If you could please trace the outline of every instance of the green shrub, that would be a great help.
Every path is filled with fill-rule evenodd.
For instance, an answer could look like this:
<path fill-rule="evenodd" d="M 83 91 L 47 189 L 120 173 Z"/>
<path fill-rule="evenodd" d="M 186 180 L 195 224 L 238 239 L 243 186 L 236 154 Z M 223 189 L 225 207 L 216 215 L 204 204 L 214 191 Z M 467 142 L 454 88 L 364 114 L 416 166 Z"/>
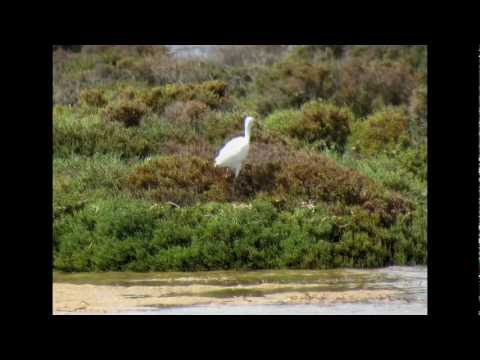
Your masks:
<path fill-rule="evenodd" d="M 54 228 L 54 235 L 57 246 L 55 250 L 55 266 L 59 269 L 66 271 L 86 271 L 125 270 L 137 261 L 142 263 L 146 262 L 145 254 L 148 250 L 145 241 L 153 236 L 154 228 L 158 214 L 151 209 L 151 204 L 142 202 L 118 198 L 111 200 L 102 200 L 82 209 L 73 215 L 65 217 L 55 223 Z M 147 270 L 145 265 L 136 269 Z"/>
<path fill-rule="evenodd" d="M 156 86 L 143 93 L 141 96 L 141 100 L 150 108 L 154 111 L 163 111 L 163 109 L 166 105 L 167 103 L 164 99 L 164 93 L 165 89 L 164 87 Z"/>
<path fill-rule="evenodd" d="M 352 133 L 351 142 L 353 149 L 367 156 L 371 156 L 377 154 L 382 151 L 394 150 L 399 145 L 408 146 L 410 140 L 408 133 L 408 118 L 406 112 L 401 108 L 387 107 L 369 116 L 365 121 L 356 123 L 353 128 Z"/>
<path fill-rule="evenodd" d="M 142 96 L 144 92 L 143 92 L 139 89 L 130 85 L 121 88 L 117 91 L 116 91 L 114 96 L 116 100 L 123 101 L 128 101 L 141 100 L 141 96 Z"/>
<path fill-rule="evenodd" d="M 332 104 L 320 101 L 313 101 L 304 105 L 302 109 L 305 129 L 301 129 L 297 130 L 297 136 L 302 137 L 310 142 L 319 139 L 325 141 L 327 146 L 333 146 L 340 150 L 344 148 L 347 138 L 350 133 L 350 124 L 352 121 L 352 114 L 347 108 L 340 108 Z M 308 128 L 312 129 L 311 133 L 308 132 Z"/>
<path fill-rule="evenodd" d="M 408 149 L 403 152 L 399 155 L 400 162 L 402 166 L 405 170 L 410 172 L 421 180 L 425 182 L 427 181 L 427 166 L 428 162 L 427 151 L 427 147 L 425 143 L 423 145 Z"/>
<path fill-rule="evenodd" d="M 201 132 L 203 137 L 212 144 L 218 147 L 224 144 L 227 140 L 237 136 L 244 136 L 244 125 L 243 120 L 246 115 L 244 112 L 238 111 L 233 111 L 228 113 L 224 113 L 219 111 L 211 111 L 205 113 L 202 122 L 202 130 Z M 256 132 L 252 129 L 252 138 L 256 136 Z"/>
<path fill-rule="evenodd" d="M 160 122 L 154 120 L 156 119 L 145 119 L 144 124 L 139 127 L 126 127 L 119 123 L 115 122 L 105 122 L 97 115 L 88 115 L 84 117 L 70 110 L 63 110 L 59 111 L 54 111 L 53 128 L 53 151 L 56 156 L 66 157 L 74 154 L 91 156 L 97 153 L 102 154 L 111 153 L 115 153 L 122 157 L 143 157 L 162 151 L 162 144 L 167 135 L 167 128 Z"/>
<path fill-rule="evenodd" d="M 138 80 L 144 81 L 152 86 L 155 82 L 154 75 L 150 65 L 147 59 L 145 58 L 136 59 L 135 57 L 127 57 L 119 59 L 116 64 L 116 68 L 123 72 L 123 77 Z"/>
<path fill-rule="evenodd" d="M 426 124 L 427 116 L 427 90 L 426 85 L 421 85 L 414 90 L 412 96 L 410 106 L 411 106 L 410 110 L 412 117 Z"/>
<path fill-rule="evenodd" d="M 211 93 L 219 97 L 224 97 L 226 96 L 227 88 L 227 84 L 224 82 L 216 80 L 211 80 L 213 81 L 207 81 L 199 84 L 197 87 L 200 91 L 207 92 Z"/>
<path fill-rule="evenodd" d="M 354 218 L 349 214 L 340 219 L 330 214 L 326 208 L 298 209 L 293 212 L 278 210 L 267 201 L 257 200 L 244 207 L 236 207 L 229 204 L 208 203 L 184 208 L 173 208 L 169 206 L 158 206 L 148 202 L 120 197 L 112 197 L 108 200 L 99 200 L 73 214 L 64 217 L 54 223 L 54 264 L 56 269 L 66 271 L 132 270 L 137 271 L 187 271 L 228 269 L 325 268 L 336 266 L 363 267 L 374 267 L 397 263 L 420 264 L 425 262 L 426 243 L 425 233 L 416 229 L 425 229 L 424 216 L 417 217 L 419 224 L 412 223 L 412 216 L 406 216 L 397 221 L 389 232 L 371 222 L 369 215 Z M 342 223 L 353 224 L 347 227 L 340 225 Z"/>
<path fill-rule="evenodd" d="M 98 196 L 113 195 L 121 191 L 121 187 L 120 180 L 126 175 L 129 168 L 129 164 L 125 162 L 117 155 L 109 154 L 105 155 L 95 154 L 92 157 L 73 155 L 66 158 L 58 157 L 54 157 L 53 166 L 53 203 L 54 219 L 67 214 L 72 213 L 82 208 L 90 201 Z"/>
<path fill-rule="evenodd" d="M 265 119 L 265 125 L 268 129 L 273 131 L 277 131 L 283 134 L 289 134 L 297 125 L 301 125 L 302 119 L 302 115 L 301 111 L 292 109 L 287 109 L 283 110 L 279 110 L 272 113 Z"/>
<path fill-rule="evenodd" d="M 336 162 L 337 164 L 357 171 L 390 190 L 400 193 L 405 197 L 410 199 L 417 204 L 424 204 L 427 200 L 426 178 L 427 172 L 427 158 L 426 145 L 422 145 L 417 147 L 389 153 L 380 153 L 373 157 L 361 157 L 357 154 L 350 151 L 340 154 L 333 151 L 324 151 L 323 154 Z"/>
<path fill-rule="evenodd" d="M 414 212 L 401 216 L 385 235 L 390 253 L 390 257 L 393 263 L 400 265 L 414 265 L 425 264 L 427 260 L 427 212 L 425 206 L 419 206 Z"/>
<path fill-rule="evenodd" d="M 338 107 L 330 103 L 319 101 L 312 101 L 303 105 L 301 111 L 295 110 L 281 110 L 270 115 L 265 121 L 265 125 L 270 129 L 295 138 L 308 143 L 319 142 L 323 143 L 326 147 L 333 147 L 338 150 L 343 151 L 348 137 L 350 134 L 350 124 L 352 121 L 352 115 L 348 109 Z"/>
<path fill-rule="evenodd" d="M 154 87 L 143 95 L 142 100 L 144 103 L 155 111 L 162 113 L 166 106 L 176 101 L 185 101 L 197 100 L 204 103 L 212 108 L 217 108 L 225 104 L 226 100 L 226 90 L 227 84 L 223 82 L 213 80 L 215 81 L 208 81 L 196 84 L 169 84 L 159 87 Z"/>
<path fill-rule="evenodd" d="M 411 126 L 413 134 L 418 138 L 423 139 L 427 136 L 427 89 L 426 84 L 422 84 L 414 90 L 410 99 L 409 110 L 409 115 L 411 119 Z"/>
<path fill-rule="evenodd" d="M 118 102 L 110 104 L 106 107 L 103 113 L 103 116 L 106 121 L 119 122 L 123 124 L 128 127 L 131 126 L 138 126 L 143 116 L 148 111 L 143 103 L 136 101 L 126 101 L 124 102 Z"/>
<path fill-rule="evenodd" d="M 374 240 L 367 234 L 359 232 L 361 233 L 345 233 L 341 241 L 335 245 L 335 253 L 336 261 L 340 259 L 342 260 L 335 265 L 346 264 L 347 266 L 358 267 L 380 267 L 385 265 L 385 251 L 380 244 Z"/>
<path fill-rule="evenodd" d="M 98 89 L 85 89 L 80 92 L 79 98 L 80 102 L 81 102 L 89 106 L 98 107 L 103 107 L 107 102 L 104 96 L 104 92 L 102 90 Z"/>

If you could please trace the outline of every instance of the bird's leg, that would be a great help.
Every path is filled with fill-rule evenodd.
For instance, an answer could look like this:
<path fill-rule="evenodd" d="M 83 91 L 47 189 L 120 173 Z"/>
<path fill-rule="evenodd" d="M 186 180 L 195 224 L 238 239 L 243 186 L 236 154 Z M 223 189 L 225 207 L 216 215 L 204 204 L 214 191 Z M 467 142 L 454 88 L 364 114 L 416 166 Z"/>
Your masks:
<path fill-rule="evenodd" d="M 236 176 L 234 176 L 232 184 L 232 199 L 236 198 L 235 197 L 235 188 L 236 180 Z"/>
<path fill-rule="evenodd" d="M 238 167 L 235 169 L 235 173 L 233 183 L 233 196 L 236 197 L 236 191 L 235 193 L 236 188 L 235 187 L 237 178 L 240 171 L 240 167 Z"/>

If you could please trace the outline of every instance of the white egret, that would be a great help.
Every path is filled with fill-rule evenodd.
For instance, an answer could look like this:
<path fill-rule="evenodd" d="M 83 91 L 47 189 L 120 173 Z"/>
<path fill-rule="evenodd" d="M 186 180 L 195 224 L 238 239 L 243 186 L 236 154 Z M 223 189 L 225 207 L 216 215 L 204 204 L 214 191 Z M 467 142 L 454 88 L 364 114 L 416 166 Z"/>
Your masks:
<path fill-rule="evenodd" d="M 223 167 L 227 167 L 235 171 L 235 179 L 237 178 L 241 168 L 243 162 L 246 158 L 248 154 L 249 150 L 251 128 L 252 128 L 254 118 L 247 116 L 244 121 L 245 127 L 245 136 L 236 137 L 225 144 L 215 159 L 215 166 Z"/>

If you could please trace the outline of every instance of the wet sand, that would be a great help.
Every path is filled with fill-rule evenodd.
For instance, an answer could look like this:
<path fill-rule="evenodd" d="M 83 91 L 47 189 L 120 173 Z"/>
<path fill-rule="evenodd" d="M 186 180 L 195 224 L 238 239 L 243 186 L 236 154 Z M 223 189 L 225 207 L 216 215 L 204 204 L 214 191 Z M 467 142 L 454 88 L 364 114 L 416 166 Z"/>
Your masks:
<path fill-rule="evenodd" d="M 211 305 L 282 304 L 299 304 L 351 302 L 356 302 L 370 300 L 389 300 L 396 293 L 392 290 L 351 290 L 339 292 L 289 292 L 268 294 L 263 296 L 235 296 L 227 298 L 210 297 L 201 293 L 211 290 L 212 287 L 188 286 L 176 293 L 165 287 L 132 286 L 130 287 L 93 285 L 53 284 L 54 296 L 54 313 L 68 312 L 108 313 L 134 310 L 140 308 L 150 307 L 187 306 L 207 304 Z M 190 292 L 186 297 L 182 292 Z"/>
<path fill-rule="evenodd" d="M 394 271 L 386 272 L 382 270 L 358 270 L 280 271 L 179 273 L 134 274 L 116 273 L 94 274 L 58 274 L 54 277 L 53 290 L 53 314 L 161 314 L 190 313 L 226 313 L 238 311 L 245 313 L 251 311 L 278 311 L 292 305 L 292 311 L 329 312 L 333 307 L 357 305 L 379 303 L 384 305 L 397 304 L 401 300 L 405 303 L 416 300 L 405 295 L 415 295 L 415 291 L 405 291 L 406 286 L 395 286 L 399 282 L 398 267 Z M 426 308 L 426 299 L 419 305 Z M 361 306 L 356 311 L 361 311 Z"/>

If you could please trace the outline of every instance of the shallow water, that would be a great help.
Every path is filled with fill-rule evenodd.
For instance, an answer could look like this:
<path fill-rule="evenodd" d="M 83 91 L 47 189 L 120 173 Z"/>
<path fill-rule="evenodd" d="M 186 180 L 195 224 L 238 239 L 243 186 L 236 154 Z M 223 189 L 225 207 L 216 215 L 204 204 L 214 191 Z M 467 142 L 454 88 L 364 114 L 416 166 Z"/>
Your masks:
<path fill-rule="evenodd" d="M 379 302 L 367 303 L 345 303 L 333 305 L 303 304 L 290 304 L 276 305 L 272 304 L 260 305 L 234 305 L 212 306 L 196 306 L 150 310 L 124 312 L 123 315 L 426 315 L 426 305 L 422 303 L 407 303 L 399 301 L 397 302 L 383 303 Z"/>
<path fill-rule="evenodd" d="M 221 271 L 182 273 L 178 272 L 166 273 L 86 273 L 72 274 L 54 273 L 54 283 L 72 285 L 78 293 L 73 298 L 90 304 L 100 297 L 105 301 L 88 307 L 60 306 L 56 309 L 55 314 L 85 314 L 98 312 L 109 314 L 176 315 L 223 315 L 230 314 L 261 315 L 281 314 L 296 315 L 336 315 L 341 314 L 350 315 L 402 314 L 427 315 L 427 267 L 390 267 L 380 269 L 359 270 L 355 269 L 235 271 Z M 112 302 L 111 306 L 106 306 L 104 302 Z M 88 297 L 87 290 L 94 294 Z"/>

